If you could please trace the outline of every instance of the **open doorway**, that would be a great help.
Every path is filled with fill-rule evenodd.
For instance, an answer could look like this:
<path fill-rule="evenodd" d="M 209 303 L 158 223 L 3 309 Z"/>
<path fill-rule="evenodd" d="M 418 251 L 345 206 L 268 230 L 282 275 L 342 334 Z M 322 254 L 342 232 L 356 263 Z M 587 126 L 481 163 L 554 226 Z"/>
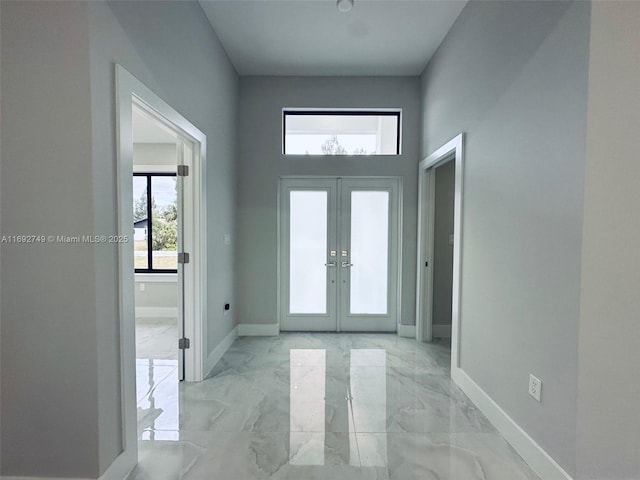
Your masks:
<path fill-rule="evenodd" d="M 131 238 L 129 242 L 119 244 L 119 289 L 123 432 L 123 454 L 118 457 L 124 471 L 136 464 L 138 439 L 144 437 L 144 422 L 157 421 L 158 413 L 164 411 L 166 406 L 157 405 L 151 392 L 157 392 L 159 387 L 149 388 L 149 375 L 160 379 L 164 370 L 173 370 L 173 380 L 166 384 L 177 396 L 178 380 L 199 381 L 203 379 L 206 347 L 206 182 L 206 136 L 192 124 L 120 65 L 116 65 L 116 93 L 118 156 L 118 234 Z M 137 357 L 147 362 L 143 369 L 138 368 Z M 138 408 L 144 409 L 140 432 Z"/>
<path fill-rule="evenodd" d="M 184 222 L 182 192 L 177 174 L 178 157 L 183 142 L 176 133 L 138 105 L 134 105 L 132 112 L 133 156 L 133 230 L 135 285 L 135 317 L 137 386 L 138 396 L 155 385 L 155 371 L 159 370 L 166 379 L 184 380 L 184 350 L 179 348 L 179 339 L 183 337 L 184 317 L 179 305 L 183 304 L 182 291 L 178 288 L 182 283 L 182 271 L 178 267 L 178 250 L 182 248 L 182 242 L 178 234 Z"/>
<path fill-rule="evenodd" d="M 460 304 L 461 249 L 462 241 L 463 163 L 463 135 L 460 134 L 427 157 L 419 165 L 418 245 L 418 267 L 416 297 L 416 338 L 420 341 L 431 342 L 434 337 L 451 337 L 452 371 L 459 367 Z"/>
<path fill-rule="evenodd" d="M 432 261 L 433 268 L 432 299 L 432 338 L 451 338 L 453 277 L 454 213 L 455 173 L 455 162 L 452 158 L 432 169 L 432 174 L 435 178 L 434 187 L 434 217 Z"/>

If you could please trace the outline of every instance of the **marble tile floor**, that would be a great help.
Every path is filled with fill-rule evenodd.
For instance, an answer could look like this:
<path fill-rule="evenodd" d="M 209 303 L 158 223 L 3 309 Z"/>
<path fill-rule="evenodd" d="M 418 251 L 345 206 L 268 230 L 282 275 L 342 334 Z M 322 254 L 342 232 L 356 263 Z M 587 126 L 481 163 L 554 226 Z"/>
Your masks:
<path fill-rule="evenodd" d="M 178 329 L 177 318 L 173 317 L 136 317 L 136 357 L 140 359 L 178 360 Z"/>
<path fill-rule="evenodd" d="M 423 344 L 391 334 L 282 334 L 277 337 L 239 337 L 204 382 L 196 383 L 177 382 L 177 364 L 168 360 L 138 361 L 138 383 L 139 464 L 129 478 L 133 480 L 252 480 L 256 479 L 337 480 L 533 480 L 538 478 L 463 393 L 454 385 L 449 376 L 450 348 L 445 344 Z"/>

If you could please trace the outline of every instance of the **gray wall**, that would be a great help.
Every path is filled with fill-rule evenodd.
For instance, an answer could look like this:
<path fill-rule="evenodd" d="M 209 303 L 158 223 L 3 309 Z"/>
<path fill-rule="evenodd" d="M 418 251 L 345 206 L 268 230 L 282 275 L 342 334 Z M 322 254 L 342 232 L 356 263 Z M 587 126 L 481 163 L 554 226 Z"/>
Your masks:
<path fill-rule="evenodd" d="M 575 471 L 575 449 L 579 306 L 586 107 L 590 4 L 586 2 L 482 2 L 469 2 L 423 74 L 423 106 L 422 155 L 428 154 L 461 132 L 466 132 L 463 218 L 462 229 L 461 368 L 570 474 Z M 543 381 L 543 402 L 538 403 L 526 394 L 530 371 Z"/>
<path fill-rule="evenodd" d="M 177 281 L 157 281 L 141 279 L 136 278 L 135 287 L 135 298 L 136 316 L 140 313 L 144 313 L 144 310 L 139 312 L 138 309 L 159 308 L 173 308 L 177 313 L 178 303 L 178 294 Z M 140 289 L 142 284 L 144 284 L 144 291 Z"/>
<path fill-rule="evenodd" d="M 380 78 L 358 77 L 346 78 L 242 77 L 240 85 L 239 163 L 237 204 L 238 208 L 237 291 L 239 302 L 238 323 L 273 324 L 277 322 L 277 200 L 278 180 L 280 175 L 326 175 L 345 176 L 354 175 L 401 176 L 404 180 L 403 271 L 402 324 L 415 324 L 415 289 L 417 177 L 420 86 L 418 77 L 396 78 Z M 401 156 L 346 157 L 286 157 L 281 154 L 282 136 L 282 107 L 369 108 L 396 107 L 403 108 L 403 143 Z"/>
<path fill-rule="evenodd" d="M 94 248 L 88 245 L 67 245 L 52 243 L 31 245 L 3 244 L 1 277 L 2 299 L 2 432 L 2 474 L 84 477 L 97 475 L 99 450 L 97 357 Z M 90 89 L 87 5 L 80 3 L 3 2 L 1 24 L 2 100 L 2 231 L 4 235 L 77 235 L 93 233 L 93 213 Z"/>
<path fill-rule="evenodd" d="M 208 344 L 211 351 L 234 326 L 234 315 L 222 316 L 222 302 L 233 299 L 233 246 L 223 246 L 223 233 L 234 232 L 235 136 L 238 78 L 197 2 L 14 2 L 2 5 L 2 97 L 9 100 L 3 104 L 2 153 L 2 227 L 4 234 L 43 233 L 113 234 L 117 229 L 116 140 L 114 62 L 121 64 L 207 134 L 209 150 L 207 178 L 209 211 L 208 236 Z M 121 451 L 117 250 L 115 245 L 50 245 L 29 247 L 3 246 L 2 279 L 2 314 L 2 474 L 19 475 L 97 478 Z"/>
<path fill-rule="evenodd" d="M 582 254 L 582 289 L 579 350 L 577 464 L 576 480 L 616 480 L 640 478 L 640 384 L 637 379 L 640 368 L 640 295 L 640 215 L 639 160 L 640 104 L 638 94 L 640 82 L 640 58 L 637 53 L 640 42 L 640 2 L 593 2 L 590 50 L 589 91 L 584 209 L 584 234 Z"/>
<path fill-rule="evenodd" d="M 454 231 L 454 204 L 455 182 L 455 161 L 450 161 L 434 170 L 436 174 L 435 191 L 434 240 L 433 271 L 433 311 L 432 324 L 437 325 L 452 325 L 452 297 L 453 275 L 453 245 L 449 245 L 449 237 Z"/>

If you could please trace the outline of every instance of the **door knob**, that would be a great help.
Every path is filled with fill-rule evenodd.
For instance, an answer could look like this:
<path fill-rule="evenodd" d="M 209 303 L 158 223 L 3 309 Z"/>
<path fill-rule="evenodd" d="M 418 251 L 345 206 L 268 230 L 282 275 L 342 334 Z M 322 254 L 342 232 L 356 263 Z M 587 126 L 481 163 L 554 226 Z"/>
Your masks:
<path fill-rule="evenodd" d="M 344 262 L 341 262 L 341 266 L 344 268 L 352 267 L 353 265 L 353 264 L 346 261 L 342 261 Z"/>

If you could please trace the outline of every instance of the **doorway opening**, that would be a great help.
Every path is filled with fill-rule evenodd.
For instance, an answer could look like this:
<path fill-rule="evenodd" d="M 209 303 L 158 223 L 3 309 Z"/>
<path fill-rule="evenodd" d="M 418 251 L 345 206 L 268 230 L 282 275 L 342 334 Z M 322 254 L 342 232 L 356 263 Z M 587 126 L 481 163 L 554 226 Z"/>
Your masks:
<path fill-rule="evenodd" d="M 416 297 L 416 337 L 418 341 L 431 342 L 434 337 L 451 337 L 452 370 L 459 367 L 460 303 L 461 249 L 462 239 L 463 161 L 463 134 L 459 134 L 422 161 L 419 166 L 418 245 L 418 259 Z"/>
<path fill-rule="evenodd" d="M 152 114 L 134 103 L 132 112 L 133 160 L 133 230 L 135 285 L 135 312 L 137 391 L 139 398 L 156 385 L 158 373 L 164 377 L 163 381 L 185 380 L 184 350 L 178 348 L 179 339 L 183 337 L 185 318 L 182 306 L 184 301 L 182 289 L 184 269 L 178 263 L 178 252 L 184 248 L 182 238 L 178 233 L 183 231 L 183 178 L 177 176 L 177 166 L 181 163 L 179 157 L 186 146 L 184 141 L 176 131 L 167 127 Z"/>
<path fill-rule="evenodd" d="M 399 315 L 399 280 L 401 197 L 401 179 L 394 177 L 306 177 L 302 178 L 282 178 L 280 184 L 280 235 L 279 239 L 280 277 L 280 327 L 282 331 L 371 332 L 396 332 Z"/>
<path fill-rule="evenodd" d="M 204 134 L 120 65 L 116 65 L 116 95 L 118 150 L 118 212 L 119 234 L 130 238 L 129 242 L 119 244 L 119 289 L 123 432 L 123 447 L 122 462 L 135 464 L 138 437 L 138 407 L 149 412 L 142 421 L 154 421 L 153 413 L 168 407 L 153 404 L 151 393 L 157 387 L 156 382 L 163 374 L 171 380 L 167 385 L 178 393 L 178 380 L 198 381 L 203 379 L 206 330 L 206 189 L 205 178 L 206 138 Z"/>

